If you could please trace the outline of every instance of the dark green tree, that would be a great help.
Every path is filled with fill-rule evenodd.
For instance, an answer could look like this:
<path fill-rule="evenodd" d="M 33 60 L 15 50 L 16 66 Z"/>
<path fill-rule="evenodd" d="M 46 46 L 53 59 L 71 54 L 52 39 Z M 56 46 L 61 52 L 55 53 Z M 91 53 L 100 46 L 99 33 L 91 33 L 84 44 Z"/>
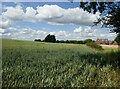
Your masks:
<path fill-rule="evenodd" d="M 41 42 L 41 39 L 37 39 L 33 40 L 36 41 Z"/>
<path fill-rule="evenodd" d="M 118 2 L 98 2 L 96 1 L 98 0 L 94 0 L 97 2 L 84 2 L 80 2 L 80 7 L 84 9 L 82 10 L 88 11 L 90 13 L 96 14 L 94 13 L 99 12 L 101 13 L 100 19 L 99 17 L 98 20 L 95 22 L 93 23 L 96 25 L 102 22 L 103 25 L 101 26 L 104 27 L 110 28 L 110 31 L 113 32 L 118 33 L 119 36 L 120 32 L 120 1 Z M 117 38 L 119 37 L 118 35 Z"/>
<path fill-rule="evenodd" d="M 87 43 L 95 42 L 91 39 L 88 39 L 84 40 L 85 45 Z"/>
<path fill-rule="evenodd" d="M 43 41 L 46 42 L 51 42 L 55 43 L 56 41 L 55 35 L 52 35 L 48 34 Z"/>
<path fill-rule="evenodd" d="M 120 34 L 118 34 L 116 38 L 115 37 L 115 41 L 119 44 L 117 45 L 120 45 Z"/>

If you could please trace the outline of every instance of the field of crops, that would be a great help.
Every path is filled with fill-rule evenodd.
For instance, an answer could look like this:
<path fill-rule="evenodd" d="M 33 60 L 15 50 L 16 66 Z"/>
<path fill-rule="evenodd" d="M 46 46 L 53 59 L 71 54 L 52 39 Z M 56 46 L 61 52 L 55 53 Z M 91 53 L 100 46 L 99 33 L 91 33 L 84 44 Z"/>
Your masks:
<path fill-rule="evenodd" d="M 66 87 L 86 87 L 90 86 L 94 87 L 98 86 L 105 87 L 120 87 L 120 68 L 119 70 L 120 62 L 120 52 L 118 51 L 111 51 L 107 52 L 99 51 L 94 50 L 84 45 L 76 44 L 70 44 L 50 43 L 35 42 L 29 41 L 23 41 L 15 40 L 3 39 L 2 42 L 2 59 L 3 79 L 3 87 Z"/>

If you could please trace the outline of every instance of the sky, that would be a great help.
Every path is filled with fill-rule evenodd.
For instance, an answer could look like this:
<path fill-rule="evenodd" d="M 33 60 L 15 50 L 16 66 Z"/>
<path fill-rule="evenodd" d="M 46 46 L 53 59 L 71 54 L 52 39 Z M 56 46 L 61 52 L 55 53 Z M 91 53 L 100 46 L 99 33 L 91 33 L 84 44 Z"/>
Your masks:
<path fill-rule="evenodd" d="M 43 40 L 48 34 L 55 35 L 57 40 L 78 40 L 91 39 L 95 40 L 98 38 L 102 38 L 112 40 L 116 37 L 116 34 L 114 33 L 110 33 L 110 29 L 106 28 L 101 28 L 101 25 L 96 26 L 92 26 L 94 21 L 98 20 L 97 19 L 100 15 L 99 11 L 95 14 L 89 13 L 85 11 L 79 7 L 79 2 L 72 2 L 74 3 L 66 2 L 18 2 L 2 2 L 2 4 L 0 4 L 0 9 L 2 10 L 0 13 L 0 18 L 2 21 L 0 24 L 0 38 L 7 38 L 23 40 L 30 40 L 39 39 Z"/>

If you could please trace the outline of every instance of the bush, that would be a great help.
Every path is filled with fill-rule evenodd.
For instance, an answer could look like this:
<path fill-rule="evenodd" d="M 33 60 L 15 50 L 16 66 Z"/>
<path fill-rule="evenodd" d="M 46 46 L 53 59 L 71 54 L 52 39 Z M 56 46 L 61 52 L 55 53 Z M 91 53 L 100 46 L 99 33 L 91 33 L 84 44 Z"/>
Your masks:
<path fill-rule="evenodd" d="M 86 45 L 92 48 L 99 50 L 103 50 L 103 48 L 95 43 L 93 42 L 87 42 Z"/>
<path fill-rule="evenodd" d="M 88 39 L 84 40 L 85 45 L 87 43 L 95 42 L 91 39 Z"/>

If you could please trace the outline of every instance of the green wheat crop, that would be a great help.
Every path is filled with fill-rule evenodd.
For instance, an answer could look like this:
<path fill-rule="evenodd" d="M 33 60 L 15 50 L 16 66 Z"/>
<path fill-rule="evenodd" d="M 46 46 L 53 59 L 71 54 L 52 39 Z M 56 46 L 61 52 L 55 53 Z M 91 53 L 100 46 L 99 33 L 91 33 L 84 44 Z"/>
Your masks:
<path fill-rule="evenodd" d="M 83 86 L 88 87 L 92 86 L 93 87 L 120 87 L 120 72 L 119 68 L 120 60 L 119 62 L 120 56 L 120 52 L 118 51 L 109 52 L 97 51 L 84 45 L 76 44 L 72 44 L 52 43 L 37 42 L 27 41 L 11 40 L 7 39 L 3 39 L 2 42 L 2 66 L 3 74 L 2 78 L 3 87 L 85 87 Z"/>

